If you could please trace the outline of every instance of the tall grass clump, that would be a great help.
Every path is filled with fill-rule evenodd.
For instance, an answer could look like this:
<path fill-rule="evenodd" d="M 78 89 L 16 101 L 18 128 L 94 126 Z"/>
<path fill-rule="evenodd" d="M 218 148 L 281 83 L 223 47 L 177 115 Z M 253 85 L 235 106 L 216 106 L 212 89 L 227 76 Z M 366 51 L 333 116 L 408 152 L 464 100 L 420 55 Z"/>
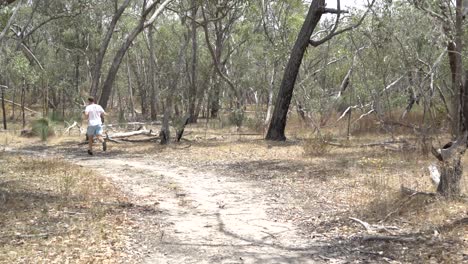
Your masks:
<path fill-rule="evenodd" d="M 304 155 L 314 157 L 323 155 L 329 153 L 331 150 L 331 145 L 328 143 L 332 141 L 333 135 L 329 133 L 326 134 L 322 135 L 318 135 L 312 138 L 306 139 L 303 144 L 302 146 L 304 151 Z"/>
<path fill-rule="evenodd" d="M 39 118 L 41 119 L 34 120 L 32 126 L 32 130 L 34 134 L 35 135 L 40 137 L 42 141 L 47 141 L 48 137 L 53 135 L 54 133 L 52 123 L 49 119 L 45 118 Z"/>

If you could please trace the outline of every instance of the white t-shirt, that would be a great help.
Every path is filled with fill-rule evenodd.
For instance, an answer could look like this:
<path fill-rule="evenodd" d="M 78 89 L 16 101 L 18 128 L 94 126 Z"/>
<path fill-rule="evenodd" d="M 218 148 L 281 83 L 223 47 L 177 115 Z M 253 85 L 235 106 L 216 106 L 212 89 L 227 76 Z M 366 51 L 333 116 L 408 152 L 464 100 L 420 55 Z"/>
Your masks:
<path fill-rule="evenodd" d="M 94 126 L 103 124 L 102 123 L 101 118 L 101 114 L 106 112 L 104 110 L 100 105 L 96 104 L 91 104 L 87 106 L 86 107 L 85 112 L 88 116 L 88 122 L 89 126 Z"/>

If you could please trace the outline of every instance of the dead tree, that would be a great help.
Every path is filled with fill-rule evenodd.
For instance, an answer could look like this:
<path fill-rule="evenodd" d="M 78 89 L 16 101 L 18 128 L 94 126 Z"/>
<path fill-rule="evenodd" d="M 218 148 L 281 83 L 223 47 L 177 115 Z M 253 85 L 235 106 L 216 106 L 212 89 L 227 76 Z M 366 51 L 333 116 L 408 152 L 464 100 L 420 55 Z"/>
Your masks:
<path fill-rule="evenodd" d="M 465 132 L 464 134 L 458 137 L 456 141 L 450 142 L 441 148 L 437 150 L 432 147 L 432 152 L 435 157 L 439 160 L 440 174 L 440 182 L 437 189 L 437 192 L 444 196 L 449 197 L 455 197 L 460 195 L 461 193 L 460 183 L 463 172 L 463 168 L 461 163 L 461 159 L 463 155 L 466 150 L 468 132 Z"/>

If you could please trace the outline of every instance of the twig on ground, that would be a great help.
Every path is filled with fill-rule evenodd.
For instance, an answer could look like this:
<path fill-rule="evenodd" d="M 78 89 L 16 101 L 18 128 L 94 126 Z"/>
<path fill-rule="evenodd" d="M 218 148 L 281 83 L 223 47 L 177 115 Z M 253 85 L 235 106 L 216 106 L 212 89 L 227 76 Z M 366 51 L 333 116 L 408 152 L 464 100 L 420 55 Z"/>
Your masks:
<path fill-rule="evenodd" d="M 361 239 L 364 241 L 385 241 L 402 242 L 409 243 L 416 242 L 422 240 L 422 238 L 418 237 L 408 237 L 390 236 L 370 235 L 366 236 L 363 236 Z"/>
<path fill-rule="evenodd" d="M 430 197 L 436 196 L 436 193 L 425 192 L 421 192 L 413 190 L 403 186 L 401 186 L 401 192 L 404 194 L 409 196 L 408 199 L 402 202 L 401 205 L 391 212 L 389 213 L 380 221 L 378 222 L 384 222 L 388 220 L 391 216 L 397 213 L 408 203 L 415 197 L 418 195 L 423 195 L 432 196 Z"/>
<path fill-rule="evenodd" d="M 367 232 L 380 232 L 384 231 L 386 232 L 390 232 L 390 230 L 398 230 L 399 228 L 395 226 L 390 226 L 376 225 L 372 225 L 366 222 L 356 218 L 350 217 L 348 218 L 360 224 L 365 228 Z"/>

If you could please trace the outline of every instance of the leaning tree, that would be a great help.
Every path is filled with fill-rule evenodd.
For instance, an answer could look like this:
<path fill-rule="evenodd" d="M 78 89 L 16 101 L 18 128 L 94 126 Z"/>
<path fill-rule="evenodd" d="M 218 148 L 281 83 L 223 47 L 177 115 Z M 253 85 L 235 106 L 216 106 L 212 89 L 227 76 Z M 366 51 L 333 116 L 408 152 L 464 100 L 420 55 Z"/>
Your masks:
<path fill-rule="evenodd" d="M 337 0 L 337 9 L 325 8 L 325 0 L 313 0 L 310 5 L 307 15 L 294 45 L 291 51 L 289 59 L 283 75 L 282 80 L 270 125 L 266 137 L 267 140 L 280 141 L 286 141 L 285 131 L 287 116 L 297 77 L 304 55 L 309 45 L 316 47 L 330 40 L 335 36 L 358 27 L 363 21 L 369 10 L 369 8 L 361 18 L 358 23 L 339 30 L 340 15 L 347 12 L 340 9 L 340 0 Z M 326 36 L 319 40 L 315 40 L 311 39 L 312 34 L 320 21 L 321 16 L 328 13 L 336 15 L 335 23 L 331 30 Z M 369 5 L 372 6 L 375 0 Z"/>

